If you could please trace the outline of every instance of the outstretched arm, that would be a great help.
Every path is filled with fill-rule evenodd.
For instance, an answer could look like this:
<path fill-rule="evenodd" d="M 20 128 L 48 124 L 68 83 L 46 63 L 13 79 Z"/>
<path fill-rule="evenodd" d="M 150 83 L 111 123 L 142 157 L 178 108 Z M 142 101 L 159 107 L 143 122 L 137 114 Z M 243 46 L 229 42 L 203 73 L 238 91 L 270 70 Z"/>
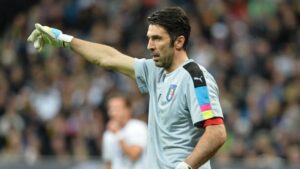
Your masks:
<path fill-rule="evenodd" d="M 79 54 L 92 63 L 96 64 L 104 68 L 111 69 L 117 71 L 126 75 L 132 78 L 134 78 L 135 77 L 133 63 L 134 65 L 134 58 L 128 56 L 123 54 L 115 49 L 109 46 L 90 42 L 83 40 L 75 38 L 71 41 L 71 48 L 74 52 Z"/>
<path fill-rule="evenodd" d="M 55 47 L 59 47 L 70 48 L 76 53 L 82 56 L 89 61 L 105 68 L 114 70 L 124 74 L 134 79 L 134 68 L 133 66 L 134 62 L 133 58 L 123 54 L 112 47 L 106 45 L 94 43 L 79 39 L 69 35 L 63 33 L 62 31 L 55 28 L 51 28 L 47 26 L 43 26 L 39 24 L 35 24 L 35 29 L 28 38 L 28 41 L 33 43 L 35 48 L 39 51 L 42 51 L 45 45 L 50 45 Z"/>

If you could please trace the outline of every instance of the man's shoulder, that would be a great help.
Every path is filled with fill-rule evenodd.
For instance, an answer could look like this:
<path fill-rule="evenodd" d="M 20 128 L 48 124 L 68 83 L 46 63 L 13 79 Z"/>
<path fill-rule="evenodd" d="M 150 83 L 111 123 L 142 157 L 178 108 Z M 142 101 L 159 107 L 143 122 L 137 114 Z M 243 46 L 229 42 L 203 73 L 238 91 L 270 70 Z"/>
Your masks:
<path fill-rule="evenodd" d="M 140 71 L 143 70 L 143 69 L 147 71 L 147 75 L 150 75 L 154 77 L 159 77 L 163 74 L 164 70 L 162 67 L 160 67 L 156 66 L 154 61 L 151 59 L 147 59 L 144 58 L 140 59 L 136 59 L 135 62 L 135 67 L 139 69 L 134 70 L 136 71 Z"/>
<path fill-rule="evenodd" d="M 147 129 L 147 125 L 144 121 L 136 119 L 132 119 L 128 121 L 124 129 L 126 131 L 146 131 Z"/>
<path fill-rule="evenodd" d="M 207 80 L 210 81 L 212 77 L 212 76 L 205 67 L 199 64 L 192 60 L 191 61 L 184 65 L 183 68 L 189 76 L 194 83 L 194 84 L 196 87 L 205 86 Z"/>
<path fill-rule="evenodd" d="M 155 66 L 155 64 L 153 60 L 152 59 L 142 58 L 135 58 L 135 63 L 138 64 L 145 64 L 151 66 Z"/>
<path fill-rule="evenodd" d="M 143 127 L 147 126 L 145 122 L 141 120 L 137 119 L 133 119 L 129 120 L 129 121 L 127 125 L 131 127 L 137 127 L 142 126 Z"/>
<path fill-rule="evenodd" d="M 112 131 L 106 130 L 105 130 L 103 134 L 103 137 L 104 141 L 109 142 L 110 142 L 115 139 L 115 137 L 114 133 L 110 132 Z"/>
<path fill-rule="evenodd" d="M 189 59 L 189 63 L 188 61 L 187 63 L 183 65 L 183 68 L 190 73 L 201 72 L 207 72 L 207 69 L 202 65 L 196 62 L 192 59 Z"/>

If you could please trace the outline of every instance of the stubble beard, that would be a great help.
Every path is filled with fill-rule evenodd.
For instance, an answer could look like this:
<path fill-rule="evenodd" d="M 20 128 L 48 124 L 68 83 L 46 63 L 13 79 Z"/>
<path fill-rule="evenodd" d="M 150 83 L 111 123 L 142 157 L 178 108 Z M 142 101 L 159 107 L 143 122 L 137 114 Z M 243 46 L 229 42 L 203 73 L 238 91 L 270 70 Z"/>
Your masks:
<path fill-rule="evenodd" d="M 174 57 L 174 52 L 171 51 L 173 47 L 170 42 L 170 52 L 169 52 L 164 56 L 163 57 L 160 55 L 159 54 L 159 58 L 157 62 L 155 62 L 155 65 L 158 67 L 163 68 L 167 70 L 171 67 Z"/>
<path fill-rule="evenodd" d="M 156 66 L 161 68 L 168 69 L 170 68 L 172 64 L 173 56 L 169 55 L 168 56 L 164 56 L 166 57 L 162 60 L 156 61 L 155 64 Z"/>

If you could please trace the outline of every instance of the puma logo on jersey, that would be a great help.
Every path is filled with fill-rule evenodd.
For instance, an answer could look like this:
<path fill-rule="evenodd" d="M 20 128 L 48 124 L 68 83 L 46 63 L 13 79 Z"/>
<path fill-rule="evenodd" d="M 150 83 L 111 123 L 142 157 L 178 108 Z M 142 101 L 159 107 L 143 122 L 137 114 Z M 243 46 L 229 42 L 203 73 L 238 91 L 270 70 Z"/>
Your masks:
<path fill-rule="evenodd" d="M 203 81 L 202 77 L 204 76 L 199 76 L 201 77 L 194 77 L 194 80 L 200 80 L 202 83 Z"/>

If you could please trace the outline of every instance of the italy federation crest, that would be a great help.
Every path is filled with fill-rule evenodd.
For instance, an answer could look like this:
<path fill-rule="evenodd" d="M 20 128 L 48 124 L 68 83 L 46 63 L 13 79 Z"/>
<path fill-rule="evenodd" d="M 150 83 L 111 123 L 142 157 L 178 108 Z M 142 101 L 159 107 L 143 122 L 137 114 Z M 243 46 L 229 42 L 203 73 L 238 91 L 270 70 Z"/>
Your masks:
<path fill-rule="evenodd" d="M 173 98 L 175 94 L 175 90 L 177 86 L 178 85 L 172 84 L 171 84 L 169 88 L 166 96 L 166 100 L 169 101 L 173 99 L 171 98 Z"/>

